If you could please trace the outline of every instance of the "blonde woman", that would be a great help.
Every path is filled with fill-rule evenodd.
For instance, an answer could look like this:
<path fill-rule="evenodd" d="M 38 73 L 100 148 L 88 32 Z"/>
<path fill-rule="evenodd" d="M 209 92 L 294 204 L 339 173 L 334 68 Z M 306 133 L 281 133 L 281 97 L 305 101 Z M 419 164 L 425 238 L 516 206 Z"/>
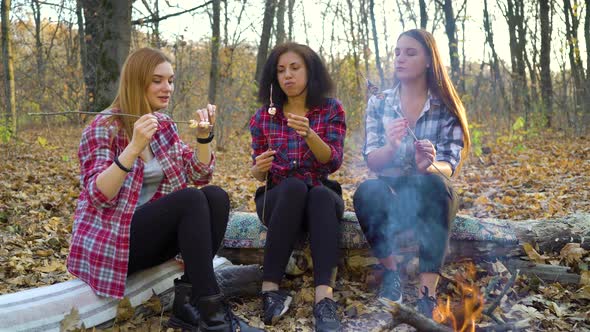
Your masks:
<path fill-rule="evenodd" d="M 406 229 L 413 229 L 419 244 L 419 275 L 418 310 L 430 318 L 436 303 L 436 289 L 449 237 L 449 227 L 458 209 L 458 197 L 447 179 L 456 174 L 470 146 L 470 140 L 464 107 L 446 72 L 433 36 L 425 30 L 414 29 L 404 32 L 399 36 L 395 50 L 395 87 L 373 97 L 369 100 L 366 112 L 366 140 L 363 153 L 368 167 L 378 175 L 378 179 L 370 179 L 360 185 L 354 195 L 354 205 L 357 216 L 369 243 L 385 270 L 379 299 L 402 303 L 402 286 L 398 266 L 393 256 L 396 250 L 395 237 Z"/>
<path fill-rule="evenodd" d="M 185 264 L 185 275 L 179 280 L 175 280 L 175 298 L 170 326 L 190 331 L 234 331 L 240 328 L 249 332 L 249 327 L 235 317 L 223 299 L 213 271 L 212 260 L 222 241 L 228 221 L 229 199 L 226 192 L 215 186 L 208 186 L 197 189 L 188 185 L 206 185 L 211 178 L 215 161 L 210 145 L 213 138 L 212 127 L 215 122 L 215 105 L 196 111 L 200 125 L 194 130 L 195 150 L 181 140 L 174 122 L 160 111 L 167 108 L 174 89 L 174 72 L 170 60 L 158 49 L 142 48 L 129 55 L 122 69 L 118 93 L 112 105 L 88 125 L 83 132 L 79 150 L 82 189 L 77 206 L 67 266 L 70 272 L 88 284 L 98 295 L 119 298 L 124 296 L 126 277 L 137 271 L 157 265 L 181 253 Z M 107 114 L 129 113 L 140 118 Z"/>

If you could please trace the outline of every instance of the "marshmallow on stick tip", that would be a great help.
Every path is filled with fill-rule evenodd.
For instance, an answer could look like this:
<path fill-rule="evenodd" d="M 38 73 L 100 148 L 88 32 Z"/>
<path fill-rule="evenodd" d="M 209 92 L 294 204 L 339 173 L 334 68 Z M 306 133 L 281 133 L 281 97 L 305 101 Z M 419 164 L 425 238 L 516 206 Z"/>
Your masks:
<path fill-rule="evenodd" d="M 208 121 L 202 121 L 194 120 L 195 119 L 191 120 L 190 121 L 189 127 L 192 128 L 196 128 L 198 127 L 202 128 L 206 128 L 210 126 L 210 122 Z"/>

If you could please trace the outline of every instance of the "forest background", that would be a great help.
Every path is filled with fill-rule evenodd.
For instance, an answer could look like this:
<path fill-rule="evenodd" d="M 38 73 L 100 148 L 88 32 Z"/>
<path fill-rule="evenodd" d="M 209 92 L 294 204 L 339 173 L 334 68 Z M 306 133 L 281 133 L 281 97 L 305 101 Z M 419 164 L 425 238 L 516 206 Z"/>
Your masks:
<path fill-rule="evenodd" d="M 0 115 L 0 263 L 0 294 L 69 279 L 64 266 L 75 203 L 79 190 L 77 151 L 81 130 L 90 116 L 30 116 L 37 112 L 99 111 L 112 103 L 122 62 L 131 50 L 145 46 L 161 48 L 172 57 L 176 75 L 175 89 L 168 113 L 178 120 L 190 120 L 195 110 L 208 102 L 217 104 L 220 111 L 216 127 L 217 172 L 213 182 L 229 190 L 234 210 L 254 211 L 252 196 L 258 184 L 249 175 L 250 156 L 248 120 L 256 109 L 257 80 L 270 49 L 279 42 L 292 41 L 308 44 L 322 56 L 337 86 L 336 96 L 345 105 L 348 126 L 344 167 L 333 176 L 343 184 L 347 210 L 352 210 L 351 197 L 357 185 L 370 175 L 361 158 L 364 113 L 367 97 L 365 76 L 384 89 L 392 86 L 395 39 L 400 32 L 412 28 L 423 28 L 435 34 L 450 75 L 466 107 L 474 149 L 455 182 L 462 197 L 460 213 L 480 217 L 494 217 L 512 220 L 556 218 L 590 211 L 590 148 L 586 142 L 590 123 L 590 0 L 414 0 L 255 0 L 174 1 L 170 0 L 2 0 L 1 12 Z M 579 257 L 578 270 L 588 271 L 588 252 Z M 188 126 L 179 125 L 182 136 L 189 134 Z M 560 315 L 558 322 L 575 326 Z M 572 307 L 572 313 L 588 312 L 588 301 L 584 312 Z M 590 287 L 583 293 L 590 300 Z"/>

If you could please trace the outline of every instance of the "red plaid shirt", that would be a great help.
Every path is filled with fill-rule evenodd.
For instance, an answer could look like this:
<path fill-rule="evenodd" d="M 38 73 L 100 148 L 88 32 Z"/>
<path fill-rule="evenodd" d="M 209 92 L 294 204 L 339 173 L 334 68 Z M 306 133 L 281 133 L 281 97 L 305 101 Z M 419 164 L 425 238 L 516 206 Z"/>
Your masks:
<path fill-rule="evenodd" d="M 259 108 L 250 121 L 250 128 L 252 137 L 253 161 L 257 156 L 270 148 L 277 151 L 270 170 L 270 180 L 273 184 L 277 184 L 287 177 L 295 177 L 301 179 L 310 186 L 318 185 L 341 166 L 343 155 L 343 148 L 346 132 L 345 113 L 339 101 L 335 99 L 328 99 L 324 104 L 308 111 L 306 116 L 309 120 L 309 125 L 331 149 L 331 157 L 327 163 L 319 163 L 302 137 L 294 129 L 287 127 L 287 120 L 281 108 L 277 108 L 277 113 L 273 116 L 269 114 L 266 107 Z"/>
<path fill-rule="evenodd" d="M 130 173 L 126 177 L 118 194 L 110 201 L 97 187 L 96 182 L 97 176 L 112 164 L 115 156 L 121 153 L 128 144 L 128 140 L 122 129 L 112 122 L 107 122 L 106 116 L 97 116 L 94 120 L 83 132 L 78 154 L 81 168 L 81 192 L 76 209 L 69 256 L 67 262 L 69 272 L 87 283 L 99 295 L 120 298 L 124 295 L 128 264 L 130 229 L 131 220 L 135 210 L 143 180 L 143 172 L 144 164 L 141 158 L 137 158 Z M 174 191 L 184 188 L 190 183 L 197 185 L 204 185 L 210 181 L 215 163 L 213 156 L 209 165 L 199 162 L 196 155 L 190 147 L 180 140 L 175 123 L 168 121 L 161 121 L 158 130 L 152 138 L 150 145 L 164 172 L 164 177 L 152 201 Z M 168 116 L 161 113 L 153 113 L 160 120 L 171 120 Z"/>

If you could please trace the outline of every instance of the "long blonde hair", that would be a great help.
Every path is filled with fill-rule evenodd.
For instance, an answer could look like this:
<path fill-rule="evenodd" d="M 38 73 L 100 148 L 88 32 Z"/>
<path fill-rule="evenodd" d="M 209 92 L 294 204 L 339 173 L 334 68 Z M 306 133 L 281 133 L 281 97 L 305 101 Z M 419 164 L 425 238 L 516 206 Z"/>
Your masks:
<path fill-rule="evenodd" d="M 427 31 L 422 29 L 411 29 L 400 34 L 397 40 L 403 36 L 407 36 L 413 38 L 423 46 L 431 60 L 431 64 L 427 70 L 427 84 L 430 91 L 440 98 L 450 112 L 458 117 L 463 133 L 464 146 L 461 155 L 461 163 L 456 167 L 455 175 L 459 172 L 462 163 L 467 157 L 469 153 L 471 145 L 470 135 L 468 125 L 465 108 L 442 62 L 440 54 L 435 40 L 433 35 Z M 397 78 L 395 82 L 397 86 Z"/>
<path fill-rule="evenodd" d="M 121 112 L 141 116 L 152 112 L 152 110 L 147 97 L 146 92 L 152 80 L 152 76 L 156 67 L 163 62 L 172 62 L 162 51 L 151 48 L 140 48 L 129 55 L 124 64 L 121 73 L 117 95 L 109 108 L 119 109 Z M 133 127 L 134 123 L 137 119 L 132 117 L 118 116 L 114 119 L 119 123 L 126 133 L 130 140 L 133 134 Z"/>

